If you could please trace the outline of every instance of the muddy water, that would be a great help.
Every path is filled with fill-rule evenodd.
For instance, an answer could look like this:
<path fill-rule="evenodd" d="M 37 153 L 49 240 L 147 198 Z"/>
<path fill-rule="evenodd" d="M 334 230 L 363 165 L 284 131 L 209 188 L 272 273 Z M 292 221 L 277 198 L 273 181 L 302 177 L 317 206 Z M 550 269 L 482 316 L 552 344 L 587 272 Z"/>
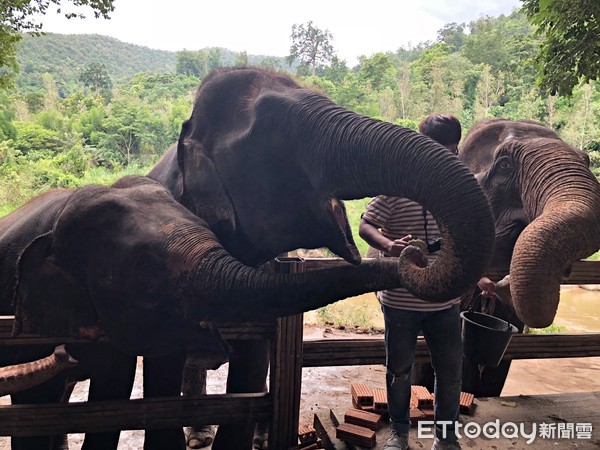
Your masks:
<path fill-rule="evenodd" d="M 585 286 L 587 289 L 577 286 L 568 286 L 564 285 L 561 290 L 561 298 L 555 322 L 557 324 L 566 327 L 566 331 L 574 333 L 585 332 L 600 332 L 600 285 Z"/>
<path fill-rule="evenodd" d="M 600 285 L 590 286 L 586 289 L 573 285 L 563 285 L 561 291 L 561 298 L 555 322 L 560 328 L 560 332 L 572 333 L 591 332 L 600 332 Z M 374 294 L 365 294 L 360 296 L 349 298 L 326 307 L 318 312 L 313 311 L 305 314 L 305 323 L 316 324 L 328 321 L 337 324 L 353 324 L 383 328 L 383 318 L 379 304 Z"/>

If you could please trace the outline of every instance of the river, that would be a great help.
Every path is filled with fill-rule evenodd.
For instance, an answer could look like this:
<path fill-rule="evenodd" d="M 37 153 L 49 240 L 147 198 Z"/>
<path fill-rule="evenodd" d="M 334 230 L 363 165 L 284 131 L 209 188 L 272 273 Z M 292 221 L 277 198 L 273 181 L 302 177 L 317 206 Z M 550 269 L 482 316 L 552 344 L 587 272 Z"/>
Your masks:
<path fill-rule="evenodd" d="M 600 285 L 589 286 L 598 290 L 585 289 L 575 285 L 563 285 L 561 289 L 561 298 L 554 323 L 558 326 L 560 332 L 569 333 L 600 332 Z M 383 318 L 379 304 L 374 294 L 370 293 L 341 301 L 323 308 L 317 312 L 313 311 L 305 314 L 305 323 L 312 324 L 322 323 L 326 321 L 334 323 L 335 325 L 342 324 L 346 325 L 350 324 L 362 326 L 372 326 L 376 328 L 383 328 Z"/>

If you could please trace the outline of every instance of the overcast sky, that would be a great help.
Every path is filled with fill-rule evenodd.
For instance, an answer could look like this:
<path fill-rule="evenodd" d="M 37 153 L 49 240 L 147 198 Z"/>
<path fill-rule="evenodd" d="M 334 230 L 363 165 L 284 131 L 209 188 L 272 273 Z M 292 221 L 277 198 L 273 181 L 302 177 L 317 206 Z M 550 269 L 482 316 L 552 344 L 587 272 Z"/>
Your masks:
<path fill-rule="evenodd" d="M 439 29 L 449 22 L 467 23 L 484 15 L 493 16 L 510 13 L 521 6 L 521 0 L 393 0 L 359 1 L 305 0 L 291 2 L 284 0 L 141 0 L 114 0 L 115 9 L 110 20 L 89 18 L 66 20 L 60 15 L 50 13 L 43 19 L 44 31 L 60 33 L 93 33 L 111 36 L 125 42 L 146 46 L 151 48 L 175 51 L 184 49 L 195 50 L 207 47 L 222 47 L 234 51 L 246 51 L 250 54 L 285 57 L 289 54 L 291 29 L 293 24 L 303 24 L 311 20 L 315 26 L 332 34 L 334 51 L 352 67 L 360 55 L 370 56 L 376 52 L 392 51 L 428 40 L 435 40 Z"/>

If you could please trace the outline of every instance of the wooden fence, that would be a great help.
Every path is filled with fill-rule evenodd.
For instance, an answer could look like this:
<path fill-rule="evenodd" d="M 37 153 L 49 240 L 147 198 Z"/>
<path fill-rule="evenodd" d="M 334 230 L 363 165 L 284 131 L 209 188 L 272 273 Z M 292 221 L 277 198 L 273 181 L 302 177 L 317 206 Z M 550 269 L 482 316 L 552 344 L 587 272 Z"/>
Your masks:
<path fill-rule="evenodd" d="M 271 422 L 270 448 L 288 448 L 296 445 L 299 413 L 302 367 L 315 367 L 349 365 L 384 364 L 385 354 L 383 339 L 302 341 L 303 321 L 300 315 L 281 319 L 268 323 L 246 323 L 226 324 L 220 329 L 225 339 L 269 339 L 271 343 L 271 371 L 269 393 L 243 394 L 229 394 L 120 401 L 33 405 L 14 405 L 0 406 L 0 435 L 26 436 L 62 433 L 80 433 L 105 431 L 117 429 L 151 429 L 185 426 L 195 423 L 230 424 L 243 423 L 249 420 Z M 515 335 L 506 352 L 504 359 L 522 359 L 600 356 L 600 333 L 585 334 Z M 71 338 L 61 339 L 32 336 L 11 337 L 12 317 L 0 318 L 0 352 L 6 355 L 37 346 L 51 346 L 76 340 Z M 581 261 L 573 265 L 572 273 L 564 280 L 564 284 L 600 284 L 600 262 Z M 287 260 L 285 271 L 312 270 L 346 263 L 337 259 L 311 259 L 301 261 Z M 429 357 L 424 341 L 418 339 L 416 362 L 427 362 Z M 491 278 L 498 278 L 499 274 L 490 273 Z"/>

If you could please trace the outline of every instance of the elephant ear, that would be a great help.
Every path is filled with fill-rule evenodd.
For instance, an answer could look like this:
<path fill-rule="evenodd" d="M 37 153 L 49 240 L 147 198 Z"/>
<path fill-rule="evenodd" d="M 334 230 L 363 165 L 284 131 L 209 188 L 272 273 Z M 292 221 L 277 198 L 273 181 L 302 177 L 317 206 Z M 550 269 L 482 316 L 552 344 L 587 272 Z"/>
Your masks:
<path fill-rule="evenodd" d="M 230 233 L 235 230 L 235 220 L 234 209 L 221 181 L 218 173 L 212 161 L 205 153 L 202 143 L 196 139 L 192 137 L 192 118 L 183 124 L 181 134 L 178 142 L 177 153 L 178 164 L 183 178 L 183 190 L 181 203 L 198 217 L 202 217 L 212 228 Z M 188 168 L 188 172 L 194 175 L 186 177 L 186 165 Z"/>
<path fill-rule="evenodd" d="M 53 233 L 49 232 L 38 237 L 28 245 L 19 258 L 17 272 L 17 283 L 15 291 L 15 334 L 28 333 L 41 334 L 47 336 L 69 336 L 96 337 L 100 332 L 96 325 L 97 321 L 95 312 L 88 300 L 88 296 L 80 284 L 67 272 L 53 262 L 52 251 Z"/>

